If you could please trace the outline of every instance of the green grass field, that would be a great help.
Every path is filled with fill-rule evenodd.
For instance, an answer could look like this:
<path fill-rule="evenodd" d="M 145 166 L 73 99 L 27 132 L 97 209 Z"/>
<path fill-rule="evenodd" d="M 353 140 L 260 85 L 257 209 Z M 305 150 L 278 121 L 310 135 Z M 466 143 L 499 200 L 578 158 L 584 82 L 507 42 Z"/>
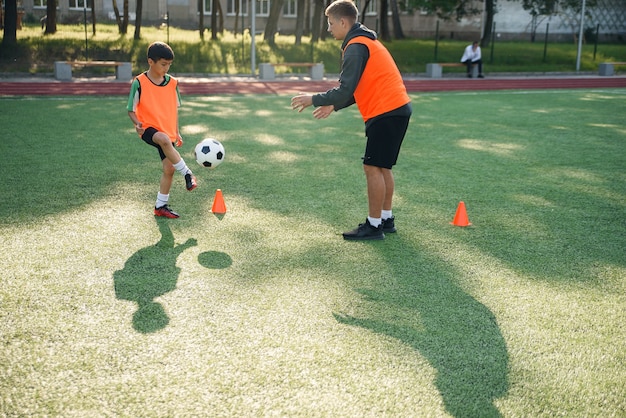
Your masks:
<path fill-rule="evenodd" d="M 124 97 L 0 98 L 0 124 L 3 128 L 0 194 L 0 416 L 331 416 L 335 417 L 430 416 L 481 417 L 626 416 L 626 89 L 603 90 L 466 92 L 413 95 L 414 114 L 396 171 L 395 217 L 399 231 L 378 242 L 344 242 L 340 234 L 366 217 L 365 183 L 360 160 L 364 144 L 363 126 L 356 109 L 344 110 L 323 121 L 291 111 L 288 96 L 245 96 L 185 97 L 180 119 L 185 143 L 181 151 L 198 177 L 199 187 L 189 194 L 180 175 L 175 178 L 170 203 L 182 216 L 176 220 L 155 219 L 152 214 L 161 169 L 156 152 L 138 139 L 126 114 Z M 208 135 L 220 139 L 227 149 L 226 162 L 212 171 L 193 163 L 192 146 Z M 472 227 L 462 228 L 450 225 L 459 201 L 465 201 Z M 228 212 L 221 217 L 209 212 L 216 188 L 223 190 Z"/>

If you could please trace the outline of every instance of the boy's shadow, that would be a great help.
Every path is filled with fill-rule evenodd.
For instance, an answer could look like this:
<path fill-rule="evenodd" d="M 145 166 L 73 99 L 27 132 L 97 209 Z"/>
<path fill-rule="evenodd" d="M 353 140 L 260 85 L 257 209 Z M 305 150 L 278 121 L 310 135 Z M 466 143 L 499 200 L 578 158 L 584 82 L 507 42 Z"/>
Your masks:
<path fill-rule="evenodd" d="M 164 328 L 169 323 L 169 319 L 162 305 L 154 300 L 154 299 L 175 289 L 180 269 L 176 265 L 177 258 L 185 249 L 197 245 L 197 240 L 189 239 L 183 244 L 175 245 L 173 235 L 166 220 L 161 218 L 155 218 L 162 236 L 157 244 L 140 249 L 127 260 L 123 269 L 115 272 L 113 276 L 115 293 L 118 299 L 137 302 L 138 308 L 133 317 L 133 327 L 138 331 L 144 333 L 152 333 Z"/>

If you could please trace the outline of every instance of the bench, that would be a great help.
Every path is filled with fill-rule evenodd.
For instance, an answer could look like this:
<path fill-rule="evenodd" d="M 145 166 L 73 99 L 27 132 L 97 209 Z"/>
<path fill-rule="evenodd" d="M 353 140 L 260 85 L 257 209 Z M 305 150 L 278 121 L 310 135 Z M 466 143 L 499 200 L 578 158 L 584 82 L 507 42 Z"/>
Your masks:
<path fill-rule="evenodd" d="M 55 61 L 54 66 L 54 75 L 57 80 L 67 81 L 71 81 L 72 77 L 72 67 L 80 66 L 83 67 L 115 67 L 116 80 L 121 81 L 128 81 L 132 80 L 132 67 L 130 62 L 106 61 Z"/>
<path fill-rule="evenodd" d="M 602 76 L 609 76 L 614 75 L 614 67 L 617 66 L 622 66 L 626 65 L 626 62 L 605 62 L 599 64 L 599 75 Z"/>
<path fill-rule="evenodd" d="M 275 66 L 296 67 L 308 67 L 310 76 L 312 80 L 319 80 L 323 79 L 324 73 L 324 67 L 323 63 L 260 63 L 259 66 L 259 75 L 260 79 L 265 80 L 275 80 Z"/>
<path fill-rule="evenodd" d="M 434 78 L 442 78 L 442 67 L 466 67 L 466 64 L 459 62 L 454 63 L 430 63 L 426 64 L 426 73 L 427 77 Z M 472 64 L 472 75 L 475 79 L 478 74 L 478 69 L 476 64 Z"/>

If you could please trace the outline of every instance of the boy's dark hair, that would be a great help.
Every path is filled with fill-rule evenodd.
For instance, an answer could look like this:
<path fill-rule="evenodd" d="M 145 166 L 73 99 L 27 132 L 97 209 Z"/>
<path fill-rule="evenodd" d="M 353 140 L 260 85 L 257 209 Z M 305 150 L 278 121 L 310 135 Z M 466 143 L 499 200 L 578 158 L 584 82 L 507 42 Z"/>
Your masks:
<path fill-rule="evenodd" d="M 154 42 L 149 45 L 147 52 L 147 58 L 151 59 L 156 62 L 160 59 L 170 60 L 170 61 L 174 59 L 174 53 L 171 47 L 165 43 L 161 42 Z"/>
<path fill-rule="evenodd" d="M 356 6 L 353 1 L 349 0 L 336 0 L 327 7 L 324 14 L 328 17 L 331 16 L 338 19 L 342 18 L 346 18 L 352 21 L 356 22 L 358 17 L 358 10 Z"/>

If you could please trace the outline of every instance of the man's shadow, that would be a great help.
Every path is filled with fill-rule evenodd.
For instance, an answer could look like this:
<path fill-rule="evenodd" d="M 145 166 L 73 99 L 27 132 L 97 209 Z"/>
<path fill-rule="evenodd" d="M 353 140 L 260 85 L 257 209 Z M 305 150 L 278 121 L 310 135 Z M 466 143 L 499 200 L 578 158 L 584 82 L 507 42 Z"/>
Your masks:
<path fill-rule="evenodd" d="M 133 316 L 133 328 L 142 333 L 150 333 L 155 332 L 167 326 L 169 322 L 169 318 L 162 305 L 154 300 L 154 299 L 175 289 L 180 270 L 176 265 L 177 257 L 187 248 L 197 245 L 197 240 L 189 239 L 183 244 L 175 245 L 173 235 L 167 221 L 162 218 L 155 218 L 162 236 L 157 244 L 140 249 L 127 260 L 123 269 L 115 272 L 113 276 L 115 293 L 118 299 L 137 302 L 138 307 Z"/>
<path fill-rule="evenodd" d="M 385 253 L 384 264 L 391 266 L 396 280 L 396 285 L 378 289 L 356 289 L 367 302 L 379 306 L 371 311 L 365 310 L 357 315 L 335 314 L 337 321 L 347 325 L 361 327 L 383 335 L 388 335 L 411 346 L 425 358 L 436 371 L 436 377 L 434 383 L 441 395 L 447 412 L 454 417 L 472 416 L 491 417 L 502 416 L 493 402 L 508 393 L 508 354 L 506 343 L 493 314 L 488 308 L 463 290 L 450 275 L 449 270 L 437 256 L 429 255 L 413 250 L 410 263 L 395 258 L 393 250 Z M 405 249 L 410 245 L 398 237 L 393 237 L 396 245 Z M 392 244 L 391 238 L 387 244 Z"/>

